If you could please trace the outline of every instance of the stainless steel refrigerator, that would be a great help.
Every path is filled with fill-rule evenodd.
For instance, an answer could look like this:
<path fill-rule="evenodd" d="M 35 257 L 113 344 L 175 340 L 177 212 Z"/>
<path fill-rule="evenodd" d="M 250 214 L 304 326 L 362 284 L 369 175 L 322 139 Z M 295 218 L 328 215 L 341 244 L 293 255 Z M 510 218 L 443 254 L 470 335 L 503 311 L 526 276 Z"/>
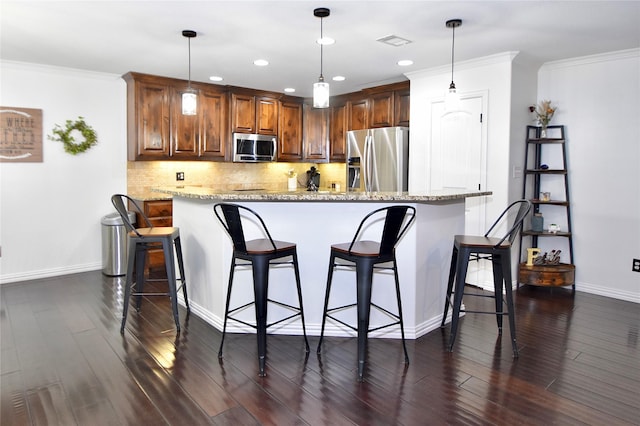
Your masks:
<path fill-rule="evenodd" d="M 400 192 L 408 190 L 408 181 L 409 129 L 405 127 L 389 127 L 363 130 L 347 131 L 347 185 L 348 191 L 388 192 Z"/>

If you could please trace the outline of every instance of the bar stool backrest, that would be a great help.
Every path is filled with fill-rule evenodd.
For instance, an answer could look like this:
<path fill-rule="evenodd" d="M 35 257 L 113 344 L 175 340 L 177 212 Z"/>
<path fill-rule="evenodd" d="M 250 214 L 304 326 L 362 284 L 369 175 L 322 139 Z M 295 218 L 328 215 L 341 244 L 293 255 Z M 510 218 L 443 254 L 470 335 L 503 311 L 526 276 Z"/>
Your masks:
<path fill-rule="evenodd" d="M 122 219 L 124 225 L 128 232 L 134 232 L 138 237 L 143 238 L 143 236 L 139 233 L 134 225 L 130 222 L 128 214 L 128 208 L 132 206 L 136 213 L 138 213 L 145 223 L 139 226 L 145 228 L 154 228 L 151 222 L 137 202 L 127 195 L 121 194 L 114 194 L 111 198 L 112 203 Z M 126 201 L 128 201 L 129 207 L 127 207 Z"/>
<path fill-rule="evenodd" d="M 244 233 L 242 222 L 241 210 L 247 212 L 252 216 L 259 221 L 263 231 L 269 239 L 274 250 L 276 250 L 276 246 L 262 218 L 254 211 L 249 208 L 237 204 L 229 203 L 219 203 L 214 206 L 214 213 L 230 237 L 233 243 L 234 250 L 243 253 L 247 253 L 246 239 Z"/>
<path fill-rule="evenodd" d="M 381 208 L 373 211 L 364 217 L 359 226 L 349 248 L 349 252 L 358 240 L 361 231 L 366 224 L 377 214 L 386 210 L 386 215 L 380 242 L 380 256 L 387 256 L 392 254 L 397 244 L 409 227 L 415 218 L 415 208 L 411 206 L 400 205 Z"/>
<path fill-rule="evenodd" d="M 489 237 L 491 233 L 499 224 L 503 223 L 503 221 L 511 219 L 515 212 L 515 216 L 513 219 L 513 223 L 506 233 L 494 247 L 498 248 L 507 239 L 512 245 L 523 224 L 523 221 L 531 209 L 531 205 L 530 201 L 522 199 L 514 202 L 507 207 L 484 235 L 485 237 Z"/>

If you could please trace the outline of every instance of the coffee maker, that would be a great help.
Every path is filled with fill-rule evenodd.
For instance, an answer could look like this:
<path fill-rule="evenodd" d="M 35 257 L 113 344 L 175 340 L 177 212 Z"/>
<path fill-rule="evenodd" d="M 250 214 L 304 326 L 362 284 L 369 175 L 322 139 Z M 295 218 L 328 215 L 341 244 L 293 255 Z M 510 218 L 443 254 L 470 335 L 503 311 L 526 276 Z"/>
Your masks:
<path fill-rule="evenodd" d="M 306 185 L 307 187 L 307 191 L 318 191 L 320 184 L 320 174 L 321 173 L 317 172 L 316 168 L 312 166 L 311 169 L 306 172 L 307 176 L 307 180 Z"/>

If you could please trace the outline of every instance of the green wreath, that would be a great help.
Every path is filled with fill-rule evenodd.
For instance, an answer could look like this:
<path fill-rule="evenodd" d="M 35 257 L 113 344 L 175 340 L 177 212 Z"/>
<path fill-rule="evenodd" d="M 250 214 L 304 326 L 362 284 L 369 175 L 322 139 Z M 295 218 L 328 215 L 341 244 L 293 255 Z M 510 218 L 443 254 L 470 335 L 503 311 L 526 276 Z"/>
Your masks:
<path fill-rule="evenodd" d="M 63 142 L 65 151 L 73 155 L 86 151 L 97 143 L 97 136 L 92 127 L 86 124 L 83 117 L 79 117 L 76 121 L 67 120 L 64 128 L 56 124 L 52 132 L 54 136 L 49 135 L 49 139 L 55 141 Z M 75 130 L 79 131 L 85 140 L 81 143 L 77 143 L 71 134 Z"/>

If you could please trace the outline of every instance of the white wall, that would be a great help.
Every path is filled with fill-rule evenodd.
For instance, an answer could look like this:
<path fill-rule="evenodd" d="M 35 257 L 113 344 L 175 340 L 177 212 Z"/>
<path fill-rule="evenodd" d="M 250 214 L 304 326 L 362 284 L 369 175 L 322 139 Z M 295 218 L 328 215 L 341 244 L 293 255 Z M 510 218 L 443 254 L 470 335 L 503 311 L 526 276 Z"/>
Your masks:
<path fill-rule="evenodd" d="M 577 290 L 633 301 L 640 302 L 640 274 L 631 271 L 632 258 L 640 258 L 640 135 L 640 48 L 601 55 L 572 59 L 546 64 L 538 71 L 517 56 L 509 53 L 456 64 L 455 80 L 459 93 L 487 90 L 489 95 L 487 116 L 488 134 L 487 161 L 487 189 L 494 192 L 488 200 L 486 217 L 489 224 L 508 203 L 522 196 L 522 176 L 514 174 L 514 168 L 523 168 L 525 125 L 533 123 L 526 107 L 542 99 L 550 99 L 560 107 L 551 123 L 566 125 L 574 240 Z M 451 76 L 445 67 L 407 74 L 411 81 L 411 127 L 410 190 L 429 190 L 430 103 L 442 99 Z M 545 252 L 553 248 L 553 239 L 541 239 L 540 246 Z M 552 223 L 555 217 L 545 217 L 545 223 Z M 564 190 L 559 186 L 550 188 L 551 192 Z"/>
<path fill-rule="evenodd" d="M 487 128 L 487 190 L 493 191 L 493 195 L 487 198 L 486 217 L 491 223 L 508 204 L 511 183 L 509 170 L 510 156 L 510 112 L 512 60 L 517 53 L 509 52 L 475 60 L 457 63 L 454 78 L 459 93 L 463 98 L 466 94 L 487 92 L 489 97 L 483 119 Z M 411 129 L 409 190 L 414 191 L 426 191 L 431 188 L 429 180 L 431 118 L 431 103 L 442 100 L 450 82 L 450 70 L 446 67 L 415 72 L 407 74 L 411 83 Z"/>
<path fill-rule="evenodd" d="M 1 77 L 0 105 L 5 106 L 41 109 L 43 114 L 43 163 L 0 163 L 0 283 L 92 270 L 102 269 L 100 217 L 113 211 L 110 201 L 111 193 L 126 192 L 126 90 L 124 81 L 117 75 L 91 73 L 82 71 L 2 61 L 0 65 Z M 74 156 L 65 152 L 62 143 L 48 140 L 48 136 L 56 124 L 64 126 L 66 120 L 75 120 L 81 115 L 98 134 L 98 144 L 84 153 Z"/>
<path fill-rule="evenodd" d="M 539 71 L 538 99 L 549 99 L 559 106 L 552 123 L 566 125 L 569 177 L 571 193 L 576 273 L 576 288 L 583 291 L 640 302 L 640 274 L 631 270 L 632 258 L 640 258 L 640 48 L 606 54 L 572 59 L 545 64 Z"/>

